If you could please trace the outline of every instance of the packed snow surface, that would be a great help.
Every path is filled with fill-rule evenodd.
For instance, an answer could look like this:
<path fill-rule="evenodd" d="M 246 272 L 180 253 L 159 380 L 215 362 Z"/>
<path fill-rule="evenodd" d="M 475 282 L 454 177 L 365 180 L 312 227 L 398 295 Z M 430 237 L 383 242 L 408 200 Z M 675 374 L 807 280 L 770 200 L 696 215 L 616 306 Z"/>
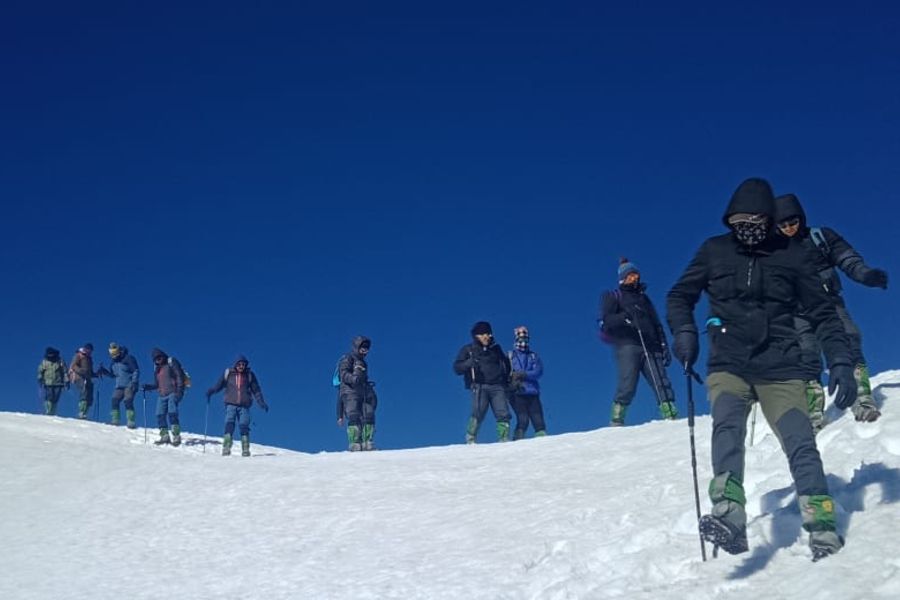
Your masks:
<path fill-rule="evenodd" d="M 817 437 L 847 545 L 839 554 L 813 564 L 784 456 L 760 413 L 746 461 L 750 553 L 702 561 L 697 531 L 688 424 L 683 420 L 559 435 L 504 444 L 461 445 L 392 451 L 306 454 L 253 444 L 251 458 L 221 456 L 221 438 L 187 432 L 182 447 L 152 445 L 157 433 L 123 428 L 78 420 L 0 412 L 0 537 L 4 543 L 0 597 L 14 599 L 285 599 L 636 599 L 790 598 L 841 599 L 900 598 L 900 370 L 872 378 L 884 416 L 874 424 L 857 424 L 850 413 L 828 408 L 830 423 Z M 702 510 L 708 509 L 710 419 L 696 420 L 695 431 Z M 702 388 L 696 388 L 697 402 L 705 402 Z"/>

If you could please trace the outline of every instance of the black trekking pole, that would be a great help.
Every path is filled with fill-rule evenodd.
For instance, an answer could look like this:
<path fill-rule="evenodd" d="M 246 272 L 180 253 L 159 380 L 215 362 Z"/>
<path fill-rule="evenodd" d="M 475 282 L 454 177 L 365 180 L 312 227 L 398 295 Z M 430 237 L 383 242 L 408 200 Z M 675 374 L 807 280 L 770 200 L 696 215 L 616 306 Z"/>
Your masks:
<path fill-rule="evenodd" d="M 690 440 L 691 460 L 693 476 L 693 482 L 695 498 L 696 514 L 699 526 L 701 515 L 697 469 L 697 465 L 694 430 L 695 416 L 695 409 L 693 395 L 692 379 L 696 379 L 701 386 L 703 382 L 699 375 L 685 362 L 684 369 L 687 381 L 687 398 L 688 420 Z M 704 539 L 700 536 L 701 555 L 704 562 L 707 560 Z"/>
<path fill-rule="evenodd" d="M 144 436 L 144 444 L 148 444 L 147 414 L 146 408 L 147 400 L 147 395 L 146 390 L 143 390 L 143 422 L 145 431 Z"/>
<path fill-rule="evenodd" d="M 633 325 L 638 333 L 641 344 L 647 364 L 650 370 L 653 383 L 657 398 L 658 406 L 664 401 L 657 379 L 656 369 L 658 366 L 655 360 L 652 361 L 646 345 L 644 339 L 641 329 L 635 318 Z"/>

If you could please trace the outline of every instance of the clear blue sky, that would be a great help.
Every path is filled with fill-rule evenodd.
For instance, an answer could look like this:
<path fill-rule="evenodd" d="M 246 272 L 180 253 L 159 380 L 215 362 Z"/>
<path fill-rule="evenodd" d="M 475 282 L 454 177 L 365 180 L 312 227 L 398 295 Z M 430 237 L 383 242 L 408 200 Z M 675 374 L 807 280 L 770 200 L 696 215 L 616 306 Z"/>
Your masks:
<path fill-rule="evenodd" d="M 546 366 L 543 400 L 551 434 L 605 426 L 615 383 L 612 355 L 594 336 L 598 294 L 616 284 L 617 259 L 624 254 L 638 264 L 657 308 L 703 239 L 722 231 L 720 216 L 733 189 L 747 176 L 765 176 L 779 193 L 797 193 L 814 224 L 831 225 L 894 279 L 888 292 L 848 284 L 846 298 L 865 335 L 865 349 L 873 371 L 900 367 L 900 326 L 893 314 L 900 277 L 895 238 L 900 168 L 900 9 L 884 3 L 799 8 L 773 2 L 685 6 L 668 3 L 449 3 L 180 3 L 177 8 L 156 4 L 16 2 L 0 18 L 0 194 L 2 201 L 2 410 L 38 411 L 34 373 L 46 345 L 58 346 L 67 362 L 79 345 L 92 340 L 101 359 L 110 340 L 130 347 L 150 380 L 149 350 L 157 345 L 183 361 L 196 382 L 181 408 L 186 429 L 202 432 L 206 390 L 240 351 L 248 355 L 272 409 L 254 412 L 253 440 L 308 451 L 344 449 L 347 439 L 334 423 L 333 365 L 357 333 L 373 338 L 370 366 L 380 394 L 377 442 L 384 448 L 461 443 L 470 400 L 450 365 L 475 320 L 489 319 L 503 348 L 510 348 L 513 326 L 526 323 Z M 642 382 L 629 421 L 656 417 L 651 392 Z M 220 395 L 210 405 L 210 433 L 222 434 Z M 679 409 L 685 411 L 684 380 L 673 367 Z M 109 380 L 101 390 L 102 417 L 108 416 Z M 66 395 L 61 414 L 74 415 L 74 396 Z M 697 390 L 698 409 L 707 411 L 703 391 Z"/>

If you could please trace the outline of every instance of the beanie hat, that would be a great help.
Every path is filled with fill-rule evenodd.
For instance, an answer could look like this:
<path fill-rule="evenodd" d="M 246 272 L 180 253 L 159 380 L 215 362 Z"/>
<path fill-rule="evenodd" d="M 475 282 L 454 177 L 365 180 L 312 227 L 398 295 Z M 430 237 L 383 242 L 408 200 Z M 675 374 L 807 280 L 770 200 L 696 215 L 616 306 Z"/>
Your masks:
<path fill-rule="evenodd" d="M 489 322 L 484 321 L 480 321 L 475 323 L 471 330 L 472 337 L 481 334 L 492 334 L 492 328 Z"/>
<path fill-rule="evenodd" d="M 47 347 L 45 350 L 45 357 L 49 360 L 59 356 L 59 350 L 55 348 L 51 347 Z"/>
<path fill-rule="evenodd" d="M 89 342 L 84 344 L 80 349 L 79 347 L 79 352 L 81 352 L 85 354 L 87 354 L 93 351 L 93 347 L 92 343 Z"/>
<path fill-rule="evenodd" d="M 639 270 L 634 263 L 630 262 L 626 257 L 621 257 L 618 269 L 618 279 L 620 283 L 624 282 L 624 281 L 628 274 L 633 273 L 638 273 L 639 275 Z"/>

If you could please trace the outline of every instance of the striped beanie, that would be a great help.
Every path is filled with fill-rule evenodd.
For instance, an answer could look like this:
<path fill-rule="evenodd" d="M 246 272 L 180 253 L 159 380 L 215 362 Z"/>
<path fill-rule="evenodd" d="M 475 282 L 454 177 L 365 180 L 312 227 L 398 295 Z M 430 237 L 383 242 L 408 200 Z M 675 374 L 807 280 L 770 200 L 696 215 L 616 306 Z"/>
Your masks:
<path fill-rule="evenodd" d="M 618 269 L 618 279 L 619 283 L 623 283 L 627 275 L 631 273 L 639 273 L 639 270 L 634 263 L 630 262 L 626 257 L 621 257 Z"/>

